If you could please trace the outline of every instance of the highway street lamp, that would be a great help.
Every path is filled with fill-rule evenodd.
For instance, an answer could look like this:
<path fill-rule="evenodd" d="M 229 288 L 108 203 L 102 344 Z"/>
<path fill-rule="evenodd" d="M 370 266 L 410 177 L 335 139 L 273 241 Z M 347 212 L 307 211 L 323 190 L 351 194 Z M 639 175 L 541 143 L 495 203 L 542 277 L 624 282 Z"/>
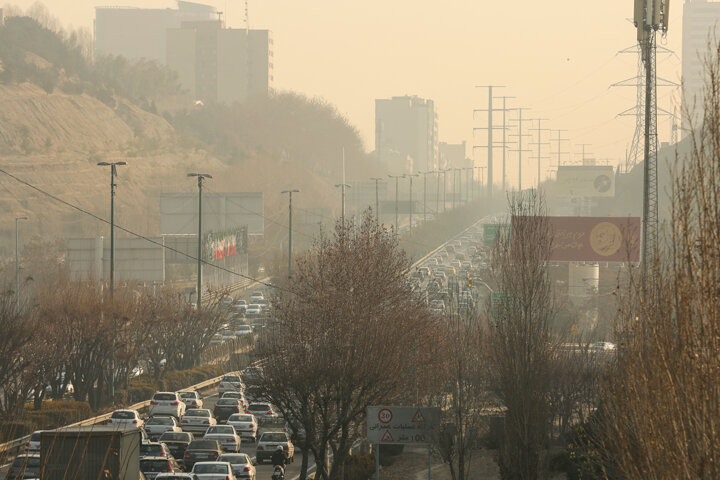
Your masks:
<path fill-rule="evenodd" d="M 15 291 L 16 301 L 16 315 L 19 314 L 20 309 L 19 306 L 19 240 L 18 225 L 19 221 L 24 220 L 28 220 L 29 217 L 23 216 L 21 217 L 16 217 L 15 220 L 16 239 L 15 246 L 15 279 L 16 287 Z"/>
<path fill-rule="evenodd" d="M 426 214 L 427 192 L 427 175 L 431 173 L 435 173 L 432 171 L 427 171 L 423 172 L 419 171 L 418 173 L 423 175 L 424 179 L 423 186 L 423 223 L 424 225 L 427 221 Z"/>
<path fill-rule="evenodd" d="M 412 193 L 413 177 L 417 177 L 420 175 L 418 174 L 408 174 L 407 176 L 409 179 L 409 194 L 410 202 L 409 225 L 409 234 L 412 234 L 412 223 L 413 209 L 414 209 Z"/>
<path fill-rule="evenodd" d="M 299 190 L 295 189 L 293 190 L 285 190 L 281 192 L 282 194 L 289 193 L 289 242 L 288 249 L 288 280 L 292 277 L 292 228 L 292 193 L 299 193 Z"/>
<path fill-rule="evenodd" d="M 374 177 L 370 179 L 375 181 L 376 205 L 376 222 L 379 226 L 379 182 L 383 179 L 378 177 Z"/>
<path fill-rule="evenodd" d="M 399 235 L 398 224 L 398 203 L 399 199 L 398 196 L 399 182 L 398 184 L 400 178 L 405 178 L 405 175 L 390 175 L 389 173 L 388 178 L 394 178 L 396 182 L 395 203 L 395 235 Z"/>
<path fill-rule="evenodd" d="M 198 181 L 198 232 L 197 237 L 198 237 L 197 260 L 197 291 L 196 308 L 199 312 L 201 308 L 202 288 L 202 195 L 203 179 L 213 179 L 212 175 L 201 173 L 188 173 L 186 177 L 197 177 Z"/>

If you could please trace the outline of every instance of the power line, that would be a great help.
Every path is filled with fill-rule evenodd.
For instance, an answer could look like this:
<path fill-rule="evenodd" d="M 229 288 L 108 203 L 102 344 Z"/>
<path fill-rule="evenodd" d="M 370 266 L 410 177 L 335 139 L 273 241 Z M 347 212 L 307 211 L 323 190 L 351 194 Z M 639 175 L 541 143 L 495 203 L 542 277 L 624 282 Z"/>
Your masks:
<path fill-rule="evenodd" d="M 0 172 L 22 184 L 64 205 L 91 217 L 99 221 L 109 225 L 111 223 L 100 216 L 62 199 L 0 168 Z M 198 258 L 186 253 L 166 245 L 116 224 L 114 227 L 133 236 L 144 240 L 192 260 L 198 261 Z M 265 286 L 290 293 L 296 293 L 291 290 L 271 284 L 249 276 L 234 271 L 209 262 L 200 258 L 200 262 L 204 264 L 237 276 L 246 279 L 250 280 Z"/>

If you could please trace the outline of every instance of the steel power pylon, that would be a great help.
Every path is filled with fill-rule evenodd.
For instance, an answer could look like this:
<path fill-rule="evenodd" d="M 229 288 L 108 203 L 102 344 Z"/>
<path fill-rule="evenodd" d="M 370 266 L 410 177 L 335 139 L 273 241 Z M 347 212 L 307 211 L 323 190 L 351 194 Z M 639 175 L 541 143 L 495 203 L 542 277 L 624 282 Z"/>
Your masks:
<path fill-rule="evenodd" d="M 645 76 L 645 102 L 644 145 L 644 183 L 642 257 L 643 287 L 645 287 L 649 271 L 649 266 L 656 254 L 658 230 L 657 154 L 658 145 L 657 134 L 657 108 L 656 35 L 659 30 L 663 34 L 667 33 L 669 18 L 669 0 L 635 0 L 634 7 L 634 23 L 637 29 L 637 39 L 641 50 Z"/>
<path fill-rule="evenodd" d="M 475 109 L 473 112 L 473 117 L 476 112 L 487 112 L 488 116 L 488 127 L 473 128 L 473 132 L 480 130 L 487 130 L 488 132 L 486 146 L 473 146 L 473 149 L 478 148 L 487 148 L 488 153 L 487 160 L 487 194 L 490 199 L 493 195 L 493 182 L 494 178 L 493 167 L 493 150 L 494 146 L 493 139 L 493 130 L 503 128 L 501 127 L 493 127 L 493 112 L 498 110 L 493 110 L 493 88 L 505 88 L 504 86 L 487 85 L 483 86 L 476 86 L 476 88 L 488 88 L 488 109 Z"/>
<path fill-rule="evenodd" d="M 618 114 L 618 116 L 629 116 L 636 118 L 635 129 L 632 141 L 626 155 L 624 168 L 624 172 L 627 173 L 640 163 L 642 151 L 640 147 L 644 137 L 645 103 L 645 78 L 642 48 L 639 44 L 620 51 L 619 54 L 633 54 L 637 55 L 637 72 L 636 76 L 611 85 L 611 87 L 632 87 L 636 88 L 636 105 Z M 655 83 L 657 87 L 679 87 L 677 83 L 661 78 L 657 78 Z M 659 115 L 675 118 L 675 114 L 661 108 L 657 108 Z M 656 48 L 656 53 L 669 54 L 674 54 L 674 52 L 662 46 Z"/>
<path fill-rule="evenodd" d="M 537 142 L 529 143 L 537 148 L 536 156 L 530 158 L 537 160 L 537 188 L 539 192 L 541 185 L 541 165 L 543 160 L 549 159 L 549 157 L 542 154 L 542 146 L 546 145 L 548 146 L 551 144 L 548 142 L 542 142 L 542 132 L 549 131 L 551 130 L 548 128 L 542 128 L 542 122 L 548 120 L 544 118 L 537 118 L 530 121 L 537 121 L 537 127 L 530 130 L 536 132 Z"/>
<path fill-rule="evenodd" d="M 523 161 L 522 156 L 523 152 L 530 152 L 530 149 L 523 149 L 523 137 L 531 137 L 531 134 L 523 134 L 523 122 L 531 121 L 527 118 L 523 119 L 523 112 L 529 108 L 520 107 L 518 108 L 510 109 L 518 112 L 518 118 L 514 120 L 518 122 L 518 134 L 512 134 L 509 136 L 518 138 L 518 146 L 517 150 L 510 150 L 518 153 L 518 192 L 522 192 L 522 165 Z"/>

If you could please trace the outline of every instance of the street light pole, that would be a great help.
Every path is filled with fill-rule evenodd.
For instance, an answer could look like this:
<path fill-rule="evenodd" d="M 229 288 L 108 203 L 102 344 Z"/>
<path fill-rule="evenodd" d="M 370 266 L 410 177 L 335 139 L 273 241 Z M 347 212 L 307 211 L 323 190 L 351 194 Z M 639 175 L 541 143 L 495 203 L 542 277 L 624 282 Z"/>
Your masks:
<path fill-rule="evenodd" d="M 376 222 L 379 226 L 379 182 L 383 179 L 378 177 L 374 177 L 370 179 L 375 181 L 376 199 Z"/>
<path fill-rule="evenodd" d="M 396 180 L 395 205 L 395 235 L 398 235 L 399 232 L 398 227 L 398 205 L 399 199 L 398 195 L 399 183 L 399 178 L 405 178 L 405 175 L 388 175 L 389 178 L 393 178 Z"/>
<path fill-rule="evenodd" d="M 409 225 L 409 233 L 412 234 L 412 219 L 414 206 L 413 201 L 412 193 L 413 177 L 417 177 L 420 175 L 418 174 L 408 174 L 409 182 L 409 194 L 410 202 Z"/>
<path fill-rule="evenodd" d="M 422 174 L 424 178 L 423 187 L 423 223 L 424 225 L 427 221 L 426 214 L 427 192 L 427 175 L 430 173 L 434 173 L 431 171 L 427 171 L 423 172 L 419 172 L 419 174 Z"/>
<path fill-rule="evenodd" d="M 117 175 L 117 171 L 116 167 L 127 165 L 127 163 L 123 161 L 117 162 L 97 162 L 98 166 L 111 166 L 111 180 L 110 184 L 111 192 L 111 203 L 110 222 L 111 226 L 110 231 L 110 276 L 109 281 L 111 301 L 114 297 L 114 206 L 115 188 L 117 185 L 115 179 Z"/>
<path fill-rule="evenodd" d="M 340 187 L 341 189 L 341 223 L 344 227 L 345 223 L 345 200 L 346 196 L 345 192 L 346 188 L 350 188 L 351 186 L 347 184 L 343 183 L 341 184 L 336 184 L 335 187 Z"/>
<path fill-rule="evenodd" d="M 186 177 L 197 177 L 198 181 L 198 232 L 197 237 L 198 237 L 197 260 L 197 293 L 196 308 L 199 312 L 201 308 L 202 288 L 202 192 L 203 180 L 206 178 L 211 180 L 213 175 L 201 173 L 188 173 Z"/>
<path fill-rule="evenodd" d="M 291 279 L 292 275 L 292 249 L 293 245 L 292 238 L 293 225 L 292 220 L 292 193 L 299 193 L 299 190 L 296 189 L 292 190 L 285 190 L 281 192 L 282 194 L 289 193 L 289 225 L 288 260 L 288 279 Z"/>
<path fill-rule="evenodd" d="M 18 315 L 20 311 L 19 304 L 19 241 L 18 224 L 20 220 L 28 220 L 28 217 L 24 216 L 20 217 L 16 217 L 15 220 L 16 239 L 15 246 L 15 279 L 16 287 L 15 291 L 16 301 L 16 315 Z"/>
<path fill-rule="evenodd" d="M 446 196 L 447 191 L 446 172 L 450 170 L 449 168 L 442 171 L 443 175 L 443 212 L 447 212 L 447 203 Z"/>

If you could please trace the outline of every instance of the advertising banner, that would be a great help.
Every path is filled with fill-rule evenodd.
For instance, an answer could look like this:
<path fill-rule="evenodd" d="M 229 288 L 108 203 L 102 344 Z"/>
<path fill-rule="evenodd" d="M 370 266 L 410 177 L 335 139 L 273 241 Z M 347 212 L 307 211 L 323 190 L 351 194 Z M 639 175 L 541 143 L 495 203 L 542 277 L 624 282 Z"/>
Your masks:
<path fill-rule="evenodd" d="M 640 252 L 641 219 L 637 217 L 594 217 L 558 216 L 556 217 L 547 217 L 549 228 L 553 238 L 552 243 L 552 251 L 550 261 L 585 262 L 639 262 Z M 517 222 L 530 222 L 544 224 L 544 222 L 538 222 L 536 217 L 517 216 L 512 218 L 512 232 L 516 231 Z"/>
<path fill-rule="evenodd" d="M 564 197 L 580 198 L 587 197 L 613 197 L 615 194 L 615 179 L 614 168 L 611 166 L 559 166 L 557 173 L 556 192 L 557 196 Z"/>

